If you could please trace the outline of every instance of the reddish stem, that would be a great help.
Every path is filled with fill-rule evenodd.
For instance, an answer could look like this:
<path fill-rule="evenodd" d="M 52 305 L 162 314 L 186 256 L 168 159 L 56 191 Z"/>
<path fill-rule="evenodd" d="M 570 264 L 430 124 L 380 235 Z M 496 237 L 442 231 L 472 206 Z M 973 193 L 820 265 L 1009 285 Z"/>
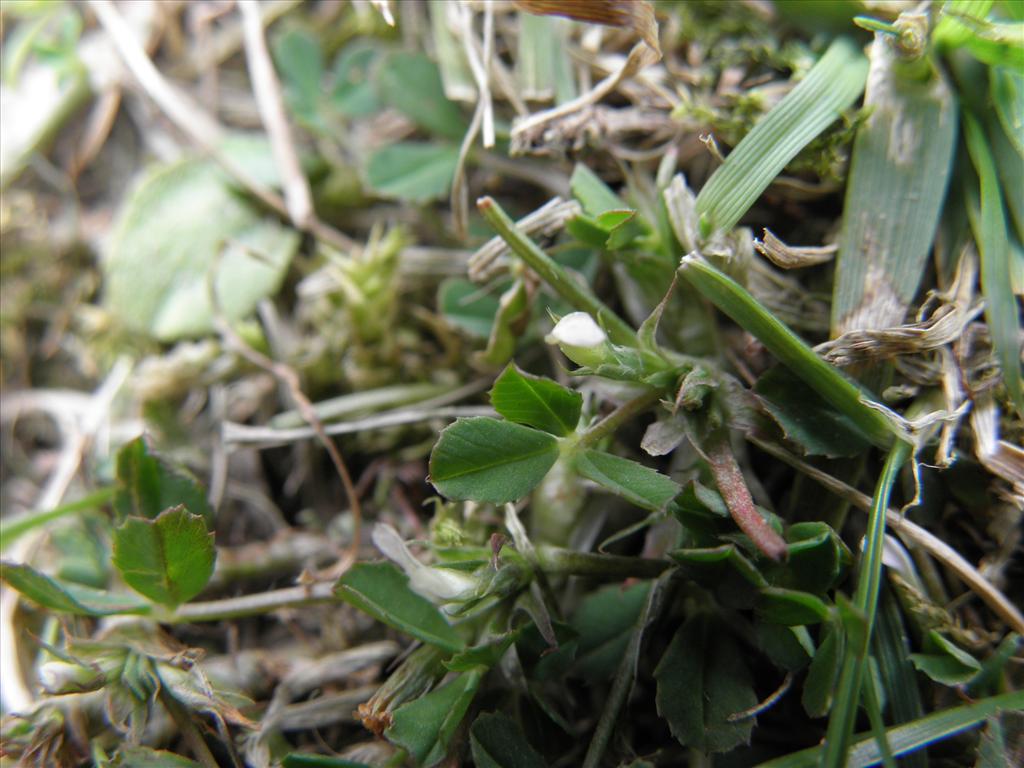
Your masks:
<path fill-rule="evenodd" d="M 708 440 L 704 447 L 706 457 L 718 487 L 735 522 L 762 553 L 776 561 L 782 560 L 786 556 L 787 546 L 785 540 L 774 530 L 756 509 L 751 495 L 729 444 L 728 433 L 724 432 Z"/>

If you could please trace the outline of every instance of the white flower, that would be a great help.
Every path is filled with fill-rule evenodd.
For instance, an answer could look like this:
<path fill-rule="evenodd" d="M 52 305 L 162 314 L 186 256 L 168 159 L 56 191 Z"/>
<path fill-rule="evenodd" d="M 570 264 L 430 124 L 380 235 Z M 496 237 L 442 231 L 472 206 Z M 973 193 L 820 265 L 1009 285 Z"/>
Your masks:
<path fill-rule="evenodd" d="M 474 596 L 479 586 L 478 580 L 466 574 L 449 569 L 432 567 L 422 563 L 414 557 L 397 531 L 390 525 L 377 523 L 372 532 L 372 540 L 379 550 L 388 558 L 400 566 L 409 578 L 411 588 L 420 595 L 435 602 L 443 602 L 465 600 Z"/>
<path fill-rule="evenodd" d="M 594 367 L 605 361 L 609 350 L 607 334 L 588 313 L 577 311 L 564 316 L 544 339 L 549 343 L 558 345 L 568 358 L 579 365 Z"/>

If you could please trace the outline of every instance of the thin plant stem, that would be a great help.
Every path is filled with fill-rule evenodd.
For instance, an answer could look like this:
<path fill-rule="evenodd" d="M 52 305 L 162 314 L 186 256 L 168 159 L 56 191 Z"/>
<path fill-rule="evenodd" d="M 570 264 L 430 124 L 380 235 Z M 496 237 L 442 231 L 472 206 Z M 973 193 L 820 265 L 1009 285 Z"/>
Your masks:
<path fill-rule="evenodd" d="M 486 220 L 506 242 L 514 253 L 535 272 L 560 296 L 577 309 L 589 313 L 606 328 L 612 341 L 620 345 L 637 346 L 637 336 L 632 327 L 610 309 L 541 249 L 529 238 L 517 229 L 513 221 L 492 197 L 482 197 L 477 202 L 477 207 Z"/>
<path fill-rule="evenodd" d="M 542 545 L 537 550 L 539 564 L 548 575 L 565 575 L 586 576 L 619 580 L 627 578 L 655 578 L 673 565 L 670 561 L 666 560 L 588 553 Z"/>
<path fill-rule="evenodd" d="M 577 447 L 588 447 L 598 442 L 605 437 L 612 434 L 621 426 L 658 401 L 662 393 L 656 389 L 650 389 L 637 397 L 628 401 L 614 410 L 605 417 L 579 435 L 576 443 Z"/>
<path fill-rule="evenodd" d="M 158 695 L 164 707 L 185 739 L 197 760 L 206 768 L 218 768 L 219 765 L 192 719 L 190 715 L 174 696 L 168 692 L 166 688 L 161 687 Z"/>

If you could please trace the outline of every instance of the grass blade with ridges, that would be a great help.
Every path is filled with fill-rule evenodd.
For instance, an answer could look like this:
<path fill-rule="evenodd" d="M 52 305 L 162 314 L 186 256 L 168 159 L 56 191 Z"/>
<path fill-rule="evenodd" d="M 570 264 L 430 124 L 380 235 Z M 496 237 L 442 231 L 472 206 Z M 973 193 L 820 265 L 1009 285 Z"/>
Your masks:
<path fill-rule="evenodd" d="M 845 197 L 833 295 L 831 329 L 834 337 L 852 330 L 884 328 L 901 324 L 927 266 L 952 165 L 957 132 L 957 102 L 943 74 L 926 60 L 901 61 L 887 35 L 877 34 L 870 52 L 871 66 L 865 103 L 871 114 L 857 130 Z"/>
<path fill-rule="evenodd" d="M 839 117 L 863 92 L 869 64 L 854 42 L 844 37 L 835 41 L 802 81 L 746 135 L 712 176 L 697 197 L 696 206 L 704 234 L 731 230 L 760 195 L 801 149 Z"/>
<path fill-rule="evenodd" d="M 996 169 L 982 124 L 970 113 L 966 111 L 963 116 L 966 144 L 980 182 L 980 215 L 971 217 L 971 224 L 981 257 L 981 287 L 986 302 L 985 313 L 993 344 L 1002 372 L 1005 387 L 1019 414 L 1024 414 L 1024 395 L 1022 391 L 1019 343 L 1020 325 L 1019 307 L 1013 292 L 1011 274 L 1009 236 Z"/>

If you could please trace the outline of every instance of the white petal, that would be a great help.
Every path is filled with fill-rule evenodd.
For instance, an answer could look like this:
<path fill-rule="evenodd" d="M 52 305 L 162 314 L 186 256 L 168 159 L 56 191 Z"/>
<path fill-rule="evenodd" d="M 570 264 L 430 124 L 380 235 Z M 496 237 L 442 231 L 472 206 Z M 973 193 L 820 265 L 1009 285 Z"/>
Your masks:
<path fill-rule="evenodd" d="M 607 340 L 607 335 L 588 313 L 582 312 L 573 312 L 563 317 L 555 326 L 551 332 L 545 339 L 551 343 L 564 344 L 576 347 L 588 348 L 603 345 Z"/>
<path fill-rule="evenodd" d="M 478 586 L 477 580 L 473 577 L 453 570 L 427 566 L 414 557 L 397 531 L 390 525 L 378 523 L 372 531 L 372 540 L 379 550 L 387 557 L 401 567 L 409 578 L 411 588 L 420 595 L 434 601 L 454 600 L 471 596 Z"/>

